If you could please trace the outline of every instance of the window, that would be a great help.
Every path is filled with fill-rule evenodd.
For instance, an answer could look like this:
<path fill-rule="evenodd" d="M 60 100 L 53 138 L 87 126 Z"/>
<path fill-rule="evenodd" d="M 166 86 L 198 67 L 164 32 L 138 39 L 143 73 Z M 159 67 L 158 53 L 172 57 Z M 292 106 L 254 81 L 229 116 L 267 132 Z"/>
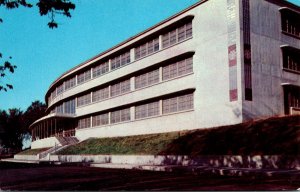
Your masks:
<path fill-rule="evenodd" d="M 288 9 L 282 9 L 281 11 L 282 27 L 282 31 L 286 33 L 295 37 L 300 38 L 300 14 Z"/>
<path fill-rule="evenodd" d="M 121 94 L 126 93 L 130 91 L 130 79 L 124 81 L 111 85 L 111 97 L 113 97 Z"/>
<path fill-rule="evenodd" d="M 135 87 L 136 89 L 151 85 L 159 82 L 159 69 L 156 69 L 156 70 L 140 75 L 135 77 Z"/>
<path fill-rule="evenodd" d="M 108 113 L 103 114 L 97 115 L 92 117 L 92 125 L 93 127 L 98 126 L 105 125 L 109 123 L 109 117 Z"/>
<path fill-rule="evenodd" d="M 74 77 L 66 81 L 65 82 L 65 90 L 67 90 L 75 86 L 76 84 L 76 77 Z"/>
<path fill-rule="evenodd" d="M 56 88 L 51 94 L 52 101 L 56 96 Z"/>
<path fill-rule="evenodd" d="M 87 70 L 89 71 L 86 71 L 78 75 L 77 76 L 77 83 L 80 84 L 85 82 L 86 81 L 90 80 L 91 78 L 91 70 Z"/>
<path fill-rule="evenodd" d="M 75 99 L 73 99 L 64 103 L 64 113 L 69 114 L 75 114 Z"/>
<path fill-rule="evenodd" d="M 104 74 L 108 72 L 109 70 L 109 63 L 107 62 L 104 63 L 99 65 L 93 68 L 93 78 L 95 78 Z"/>
<path fill-rule="evenodd" d="M 87 128 L 91 127 L 91 121 L 90 117 L 86 117 L 88 118 L 79 119 L 78 124 L 78 129 Z"/>
<path fill-rule="evenodd" d="M 56 90 L 58 96 L 60 94 L 64 91 L 64 85 L 62 82 L 62 84 L 58 86 Z"/>
<path fill-rule="evenodd" d="M 162 47 L 165 48 L 175 44 L 178 42 L 180 42 L 188 38 L 192 37 L 192 22 L 187 23 L 167 33 L 162 35 Z"/>
<path fill-rule="evenodd" d="M 193 61 L 192 57 L 185 59 L 175 63 L 173 63 L 163 67 L 162 69 L 163 71 L 163 80 L 167 80 L 173 78 L 184 75 L 185 74 L 191 73 L 193 70 Z"/>
<path fill-rule="evenodd" d="M 63 104 L 56 106 L 56 113 L 63 114 L 64 113 L 63 108 Z"/>
<path fill-rule="evenodd" d="M 152 40 L 135 48 L 135 58 L 136 60 L 140 58 L 144 57 L 155 52 L 159 50 L 159 38 L 156 38 Z"/>
<path fill-rule="evenodd" d="M 120 122 L 129 121 L 130 119 L 130 108 L 126 108 L 126 109 L 119 110 L 117 111 L 111 112 L 111 124 Z"/>
<path fill-rule="evenodd" d="M 288 69 L 294 71 L 300 72 L 300 59 L 299 54 L 300 56 L 300 50 L 295 48 L 289 47 L 285 47 L 282 49 L 283 57 L 283 67 L 284 69 Z"/>
<path fill-rule="evenodd" d="M 188 94 L 163 100 L 163 114 L 174 113 L 172 112 L 182 111 L 190 109 L 193 109 L 193 92 L 192 94 Z"/>
<path fill-rule="evenodd" d="M 135 107 L 135 119 L 139 119 L 143 118 L 148 117 L 159 115 L 159 101 L 155 101 L 157 102 L 147 103 L 149 104 L 140 105 Z"/>
<path fill-rule="evenodd" d="M 118 68 L 129 63 L 130 63 L 130 51 L 127 52 L 112 59 L 111 60 L 111 70 L 117 69 Z"/>
<path fill-rule="evenodd" d="M 77 107 L 78 107 L 89 104 L 90 102 L 91 104 L 91 97 L 90 93 L 87 94 L 77 98 Z"/>
<path fill-rule="evenodd" d="M 103 88 L 99 90 L 92 92 L 92 102 L 95 102 L 103 100 L 109 98 L 109 87 L 105 87 L 107 88 Z"/>

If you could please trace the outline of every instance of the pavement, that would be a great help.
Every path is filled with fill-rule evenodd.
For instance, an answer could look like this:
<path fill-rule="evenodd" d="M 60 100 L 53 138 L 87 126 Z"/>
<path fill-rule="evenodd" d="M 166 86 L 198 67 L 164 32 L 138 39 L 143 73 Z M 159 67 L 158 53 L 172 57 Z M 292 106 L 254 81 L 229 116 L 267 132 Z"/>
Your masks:
<path fill-rule="evenodd" d="M 195 166 L 187 165 L 189 166 L 177 165 L 144 165 L 126 164 L 104 163 L 72 163 L 55 161 L 35 160 L 19 160 L 11 158 L 7 159 L 3 159 L 0 161 L 7 162 L 19 163 L 40 164 L 53 164 L 58 165 L 62 164 L 77 165 L 81 165 L 98 168 L 113 169 L 126 169 L 143 170 L 152 171 L 175 172 L 191 172 L 199 174 L 209 173 L 211 174 L 225 176 L 267 176 L 288 175 L 295 175 L 300 176 L 300 169 L 262 169 L 246 168 L 230 167 L 232 168 L 226 167 L 219 167 L 199 166 Z"/>

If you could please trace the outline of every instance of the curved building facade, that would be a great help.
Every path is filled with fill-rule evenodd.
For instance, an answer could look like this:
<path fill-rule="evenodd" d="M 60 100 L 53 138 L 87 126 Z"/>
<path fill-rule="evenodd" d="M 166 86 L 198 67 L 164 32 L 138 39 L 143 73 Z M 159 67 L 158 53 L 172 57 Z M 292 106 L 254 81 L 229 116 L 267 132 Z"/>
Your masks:
<path fill-rule="evenodd" d="M 51 84 L 45 96 L 48 115 L 38 120 L 31 125 L 32 135 L 32 148 L 51 147 L 58 143 L 60 137 L 75 137 L 82 140 L 92 137 L 113 137 L 168 132 L 204 128 L 241 123 L 245 120 L 266 116 L 296 113 L 300 107 L 300 96 L 298 88 L 300 84 L 300 64 L 299 60 L 300 46 L 300 27 L 299 23 L 300 11 L 299 7 L 289 3 L 270 0 L 257 1 L 241 0 L 203 0 L 194 5 L 106 51 L 71 69 L 63 74 Z"/>

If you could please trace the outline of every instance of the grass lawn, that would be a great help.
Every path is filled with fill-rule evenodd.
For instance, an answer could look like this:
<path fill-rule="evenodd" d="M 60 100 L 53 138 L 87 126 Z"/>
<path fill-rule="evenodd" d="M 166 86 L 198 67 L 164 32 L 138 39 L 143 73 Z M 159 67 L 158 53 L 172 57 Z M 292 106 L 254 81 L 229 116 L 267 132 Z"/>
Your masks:
<path fill-rule="evenodd" d="M 193 131 L 164 133 L 160 134 L 145 135 L 125 137 L 107 138 L 98 138 L 89 139 L 83 142 L 65 149 L 56 153 L 61 155 L 68 154 L 119 154 L 128 155 L 132 154 L 143 155 L 188 155 L 192 156 L 203 155 L 300 155 L 300 116 L 286 116 L 284 117 L 274 117 L 266 119 L 246 122 L 241 124 L 205 129 L 201 129 Z"/>

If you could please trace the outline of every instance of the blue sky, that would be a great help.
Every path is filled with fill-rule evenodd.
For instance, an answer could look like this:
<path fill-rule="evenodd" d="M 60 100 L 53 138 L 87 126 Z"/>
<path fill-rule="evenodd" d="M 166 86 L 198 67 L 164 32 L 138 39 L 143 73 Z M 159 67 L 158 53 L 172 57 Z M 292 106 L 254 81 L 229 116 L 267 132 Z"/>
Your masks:
<path fill-rule="evenodd" d="M 72 0 L 76 5 L 75 11 L 72 11 L 72 18 L 70 19 L 59 16 L 56 19 L 59 24 L 59 28 L 52 30 L 47 27 L 48 17 L 40 17 L 37 8 L 28 9 L 22 8 L 8 11 L 1 7 L 0 10 L 0 16 L 4 21 L 0 26 L 0 52 L 2 52 L 4 58 L 13 57 L 12 62 L 18 67 L 15 73 L 0 81 L 13 84 L 14 89 L 7 92 L 0 92 L 0 109 L 5 110 L 12 108 L 19 108 L 25 111 L 32 101 L 39 100 L 44 101 L 44 96 L 50 84 L 59 76 L 67 70 L 132 36 L 148 28 L 164 19 L 197 2 L 199 0 Z M 300 5 L 300 0 L 290 0 L 295 4 Z"/>

